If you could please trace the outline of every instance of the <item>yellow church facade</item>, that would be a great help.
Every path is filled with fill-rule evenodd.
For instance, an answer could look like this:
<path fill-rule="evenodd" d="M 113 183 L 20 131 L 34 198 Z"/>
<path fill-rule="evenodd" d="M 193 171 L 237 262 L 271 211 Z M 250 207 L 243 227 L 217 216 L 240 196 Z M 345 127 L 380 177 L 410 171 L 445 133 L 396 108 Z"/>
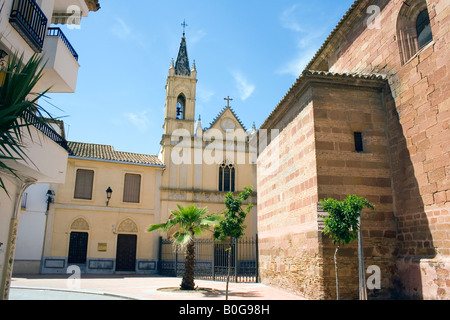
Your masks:
<path fill-rule="evenodd" d="M 76 142 L 69 142 L 70 152 L 65 183 L 52 186 L 55 196 L 53 203 L 49 203 L 40 273 L 66 273 L 70 266 L 78 266 L 80 273 L 99 274 L 110 274 L 120 272 L 133 272 L 145 274 L 158 274 L 158 263 L 161 257 L 160 237 L 167 238 L 166 234 L 146 231 L 150 225 L 166 221 L 178 205 L 187 206 L 192 204 L 207 209 L 211 213 L 221 213 L 225 210 L 224 197 L 228 191 L 239 193 L 247 186 L 254 186 L 254 195 L 250 201 L 256 204 L 256 152 L 249 143 L 256 134 L 255 128 L 247 130 L 229 105 L 222 109 L 208 128 L 203 128 L 201 118 L 196 119 L 195 108 L 197 77 L 195 62 L 191 69 L 187 55 L 186 40 L 183 34 L 176 63 L 172 61 L 167 79 L 165 109 L 160 154 L 155 156 L 116 151 L 113 146 Z M 257 234 L 256 205 L 246 220 L 246 236 L 253 237 Z M 205 234 L 204 238 L 212 238 L 212 234 Z"/>

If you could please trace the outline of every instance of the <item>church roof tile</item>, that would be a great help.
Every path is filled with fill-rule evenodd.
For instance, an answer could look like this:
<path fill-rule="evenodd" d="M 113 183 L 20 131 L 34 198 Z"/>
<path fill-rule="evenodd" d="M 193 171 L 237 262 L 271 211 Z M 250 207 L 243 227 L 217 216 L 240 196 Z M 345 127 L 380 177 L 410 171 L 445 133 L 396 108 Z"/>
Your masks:
<path fill-rule="evenodd" d="M 69 141 L 68 145 L 71 151 L 70 154 L 71 157 L 98 160 L 119 162 L 123 163 L 145 165 L 154 166 L 158 166 L 163 167 L 164 165 L 158 158 L 157 156 L 142 154 L 118 151 L 115 151 L 113 147 L 108 145 L 94 144 L 89 143 L 73 142 Z"/>

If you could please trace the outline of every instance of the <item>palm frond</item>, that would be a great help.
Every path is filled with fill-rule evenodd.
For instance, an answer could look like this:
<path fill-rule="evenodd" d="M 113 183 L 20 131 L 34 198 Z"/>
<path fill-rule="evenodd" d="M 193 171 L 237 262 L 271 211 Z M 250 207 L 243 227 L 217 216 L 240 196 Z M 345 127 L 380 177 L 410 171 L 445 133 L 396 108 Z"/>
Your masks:
<path fill-rule="evenodd" d="M 3 83 L 0 89 L 0 152 L 3 156 L 3 160 L 22 160 L 26 162 L 32 162 L 27 154 L 23 143 L 24 133 L 28 133 L 28 135 L 32 140 L 31 127 L 36 122 L 45 123 L 49 121 L 47 118 L 53 119 L 49 113 L 43 108 L 39 106 L 38 102 L 48 91 L 48 89 L 41 93 L 33 93 L 33 90 L 43 75 L 44 66 L 42 66 L 42 58 L 35 54 L 24 64 L 24 55 L 13 54 L 9 56 L 7 65 L 5 69 L 0 71 L 6 74 Z M 13 170 L 7 166 L 3 161 L 0 168 L 13 174 Z M 32 123 L 25 115 L 26 111 L 36 115 Z M 0 177 L 0 188 L 7 192 L 5 185 Z"/>

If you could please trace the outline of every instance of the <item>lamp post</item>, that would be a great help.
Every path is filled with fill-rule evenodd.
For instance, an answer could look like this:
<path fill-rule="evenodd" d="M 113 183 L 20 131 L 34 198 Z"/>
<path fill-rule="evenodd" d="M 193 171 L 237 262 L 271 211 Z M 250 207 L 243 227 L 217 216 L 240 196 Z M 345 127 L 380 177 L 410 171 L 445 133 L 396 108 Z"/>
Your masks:
<path fill-rule="evenodd" d="M 107 191 L 106 189 L 107 199 L 106 206 L 109 206 L 109 202 L 111 198 L 112 194 L 113 191 L 112 191 L 111 187 L 108 187 Z"/>

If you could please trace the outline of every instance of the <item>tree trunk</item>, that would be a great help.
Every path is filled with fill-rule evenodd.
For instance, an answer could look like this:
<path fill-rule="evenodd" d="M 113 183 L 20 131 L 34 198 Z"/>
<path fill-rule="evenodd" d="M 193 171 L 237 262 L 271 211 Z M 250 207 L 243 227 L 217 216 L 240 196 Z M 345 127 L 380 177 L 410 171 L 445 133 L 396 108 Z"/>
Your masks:
<path fill-rule="evenodd" d="M 339 244 L 336 248 L 334 256 L 335 269 L 336 283 L 336 299 L 339 300 L 339 288 L 338 273 L 337 256 L 337 255 L 339 248 Z"/>
<path fill-rule="evenodd" d="M 187 246 L 186 251 L 185 268 L 183 277 L 181 285 L 181 290 L 195 290 L 194 276 L 195 258 L 195 241 L 193 236 L 192 238 L 188 245 Z"/>

